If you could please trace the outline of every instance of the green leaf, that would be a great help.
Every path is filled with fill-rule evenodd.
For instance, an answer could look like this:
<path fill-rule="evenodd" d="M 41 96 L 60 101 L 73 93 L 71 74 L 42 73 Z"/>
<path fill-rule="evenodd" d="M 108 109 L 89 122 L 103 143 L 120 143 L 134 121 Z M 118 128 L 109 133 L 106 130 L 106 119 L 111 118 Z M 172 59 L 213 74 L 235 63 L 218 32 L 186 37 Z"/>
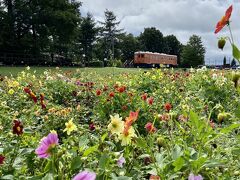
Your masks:
<path fill-rule="evenodd" d="M 147 142 L 145 141 L 146 140 L 140 137 L 136 139 L 136 145 L 141 148 L 146 148 L 147 146 Z"/>
<path fill-rule="evenodd" d="M 74 158 L 71 163 L 71 170 L 74 170 L 80 168 L 82 163 L 81 158 L 78 156 Z"/>
<path fill-rule="evenodd" d="M 12 175 L 6 175 L 2 177 L 1 178 L 1 179 L 6 180 L 13 180 L 14 178 L 14 176 Z"/>
<path fill-rule="evenodd" d="M 99 162 L 99 167 L 104 170 L 108 164 L 109 162 L 109 156 L 107 154 L 103 154 L 100 159 Z"/>
<path fill-rule="evenodd" d="M 232 133 L 232 129 L 233 130 L 240 127 L 240 124 L 233 124 L 225 128 L 221 129 L 221 131 L 219 132 L 226 134 L 230 133 L 231 131 Z"/>
<path fill-rule="evenodd" d="M 162 153 L 158 153 L 156 154 L 155 155 L 156 161 L 160 169 L 162 169 L 164 167 L 165 163 L 164 161 L 165 161 L 164 157 Z"/>
<path fill-rule="evenodd" d="M 94 145 L 96 146 L 93 146 L 85 150 L 83 154 L 83 157 L 85 157 L 94 152 L 98 150 L 98 145 Z"/>
<path fill-rule="evenodd" d="M 101 136 L 101 141 L 103 142 L 106 138 L 108 135 L 108 133 L 106 133 Z"/>
<path fill-rule="evenodd" d="M 207 157 L 201 157 L 196 160 L 192 162 L 192 165 L 196 171 L 199 171 L 207 160 Z"/>
<path fill-rule="evenodd" d="M 176 145 L 173 150 L 172 152 L 172 156 L 173 160 L 175 160 L 183 154 L 183 152 L 181 150 L 180 146 Z"/>
<path fill-rule="evenodd" d="M 238 47 L 234 45 L 236 44 L 232 44 L 233 57 L 239 61 L 240 63 L 240 50 L 237 48 Z"/>
<path fill-rule="evenodd" d="M 42 177 L 42 180 L 54 180 L 53 174 L 49 173 L 47 174 L 46 175 L 43 179 Z"/>
<path fill-rule="evenodd" d="M 181 157 L 177 158 L 173 163 L 174 167 L 175 165 L 174 171 L 176 172 L 180 170 L 183 166 L 185 162 L 183 158 Z"/>

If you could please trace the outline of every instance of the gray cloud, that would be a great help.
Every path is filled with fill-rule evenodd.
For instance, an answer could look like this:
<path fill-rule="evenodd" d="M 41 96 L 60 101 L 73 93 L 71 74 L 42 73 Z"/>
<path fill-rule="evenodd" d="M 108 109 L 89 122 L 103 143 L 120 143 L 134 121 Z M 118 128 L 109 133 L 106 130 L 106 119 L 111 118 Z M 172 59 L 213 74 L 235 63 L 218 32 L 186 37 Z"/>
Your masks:
<path fill-rule="evenodd" d="M 240 4 L 238 0 L 82 0 L 83 4 L 81 10 L 83 15 L 89 12 L 93 14 L 96 20 L 104 21 L 104 10 L 108 9 L 113 11 L 121 22 L 120 27 L 125 29 L 126 31 L 135 35 L 139 35 L 145 27 L 156 27 L 165 35 L 172 34 L 176 35 L 181 42 L 185 44 L 193 33 L 194 34 L 200 35 L 207 50 L 206 57 L 206 62 L 212 61 L 212 63 L 219 62 L 221 63 L 224 55 L 231 57 L 231 49 L 229 44 L 223 52 L 219 51 L 217 48 L 217 37 L 224 35 L 228 35 L 227 27 L 217 35 L 213 33 L 217 22 L 221 19 L 229 5 L 233 4 L 234 6 L 232 17 L 232 28 L 236 38 L 239 37 L 240 31 L 240 8 Z"/>

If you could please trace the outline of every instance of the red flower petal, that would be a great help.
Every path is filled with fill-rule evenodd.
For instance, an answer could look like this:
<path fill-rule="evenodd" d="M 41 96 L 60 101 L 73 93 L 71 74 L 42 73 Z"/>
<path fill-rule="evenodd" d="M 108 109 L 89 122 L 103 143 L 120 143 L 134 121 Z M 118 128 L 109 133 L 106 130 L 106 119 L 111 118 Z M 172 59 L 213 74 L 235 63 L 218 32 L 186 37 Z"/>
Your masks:
<path fill-rule="evenodd" d="M 233 10 L 233 6 L 231 5 L 227 10 L 225 13 L 225 14 L 222 19 L 218 22 L 216 26 L 214 34 L 215 33 L 216 34 L 220 31 L 221 31 L 224 26 L 228 23 L 231 16 L 232 10 Z"/>

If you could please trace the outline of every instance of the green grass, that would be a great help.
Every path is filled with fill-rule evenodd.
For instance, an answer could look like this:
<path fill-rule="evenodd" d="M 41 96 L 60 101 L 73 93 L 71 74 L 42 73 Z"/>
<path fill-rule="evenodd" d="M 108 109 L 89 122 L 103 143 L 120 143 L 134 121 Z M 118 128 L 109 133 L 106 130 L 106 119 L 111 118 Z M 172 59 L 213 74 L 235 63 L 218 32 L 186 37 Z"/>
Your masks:
<path fill-rule="evenodd" d="M 84 68 L 66 67 L 61 67 L 60 69 L 65 72 L 74 71 L 77 69 L 84 72 L 90 72 L 94 73 L 95 72 L 101 76 L 104 75 L 113 74 L 130 73 L 134 73 L 138 72 L 138 69 L 134 68 L 116 68 L 112 67 L 100 68 Z M 24 70 L 26 70 L 26 67 L 17 67 L 4 66 L 0 67 L 0 75 L 3 76 L 17 76 L 17 74 Z M 30 72 L 34 72 L 35 70 L 35 74 L 39 75 L 43 73 L 46 70 L 50 70 L 55 71 L 56 69 L 56 67 L 36 67 L 32 66 L 34 67 L 30 67 Z"/>

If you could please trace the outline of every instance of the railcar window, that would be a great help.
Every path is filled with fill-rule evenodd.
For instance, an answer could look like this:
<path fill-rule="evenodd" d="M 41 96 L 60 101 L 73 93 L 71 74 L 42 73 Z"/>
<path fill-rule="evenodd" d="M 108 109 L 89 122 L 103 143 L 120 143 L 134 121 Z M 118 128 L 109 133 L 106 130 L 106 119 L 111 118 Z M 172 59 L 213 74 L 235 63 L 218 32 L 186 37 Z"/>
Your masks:
<path fill-rule="evenodd" d="M 138 54 L 138 58 L 140 58 L 140 54 Z"/>
<path fill-rule="evenodd" d="M 144 58 L 144 54 L 141 54 L 141 58 Z"/>

